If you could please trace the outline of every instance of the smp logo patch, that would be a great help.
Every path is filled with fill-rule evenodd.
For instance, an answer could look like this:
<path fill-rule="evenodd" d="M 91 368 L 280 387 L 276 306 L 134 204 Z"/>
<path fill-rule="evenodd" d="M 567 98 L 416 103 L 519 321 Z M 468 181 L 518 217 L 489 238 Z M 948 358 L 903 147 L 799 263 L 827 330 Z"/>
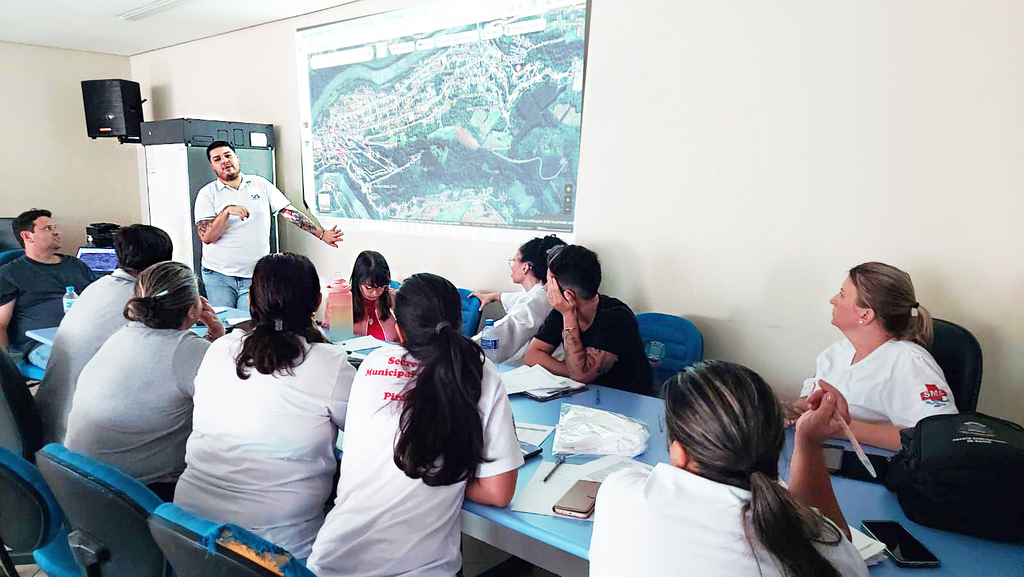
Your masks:
<path fill-rule="evenodd" d="M 939 388 L 934 384 L 926 384 L 924 391 L 920 393 L 921 400 L 926 404 L 937 408 L 945 406 L 949 401 L 949 394 L 944 390 Z"/>
<path fill-rule="evenodd" d="M 963 435 L 976 436 L 990 438 L 994 438 L 997 436 L 991 428 L 981 423 L 974 421 L 966 421 L 959 427 L 958 432 Z"/>
<path fill-rule="evenodd" d="M 259 193 L 253 193 L 252 195 L 251 193 L 251 198 L 254 200 L 260 200 L 261 196 Z"/>

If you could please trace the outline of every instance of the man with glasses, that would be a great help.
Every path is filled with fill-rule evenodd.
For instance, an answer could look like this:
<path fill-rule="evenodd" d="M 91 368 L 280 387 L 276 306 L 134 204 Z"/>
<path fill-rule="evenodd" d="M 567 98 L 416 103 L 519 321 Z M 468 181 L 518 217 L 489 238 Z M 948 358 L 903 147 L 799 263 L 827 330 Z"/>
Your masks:
<path fill-rule="evenodd" d="M 51 220 L 52 212 L 42 209 L 33 209 L 20 214 L 12 223 L 12 229 L 19 243 L 25 250 L 25 255 L 0 268 L 0 349 L 7 350 L 11 341 L 29 362 L 41 368 L 46 368 L 51 348 L 26 336 L 24 332 L 35 329 L 58 327 L 63 317 L 62 297 L 71 285 L 79 295 L 94 279 L 93 273 L 86 264 L 74 257 L 60 253 L 61 239 L 57 225 Z"/>

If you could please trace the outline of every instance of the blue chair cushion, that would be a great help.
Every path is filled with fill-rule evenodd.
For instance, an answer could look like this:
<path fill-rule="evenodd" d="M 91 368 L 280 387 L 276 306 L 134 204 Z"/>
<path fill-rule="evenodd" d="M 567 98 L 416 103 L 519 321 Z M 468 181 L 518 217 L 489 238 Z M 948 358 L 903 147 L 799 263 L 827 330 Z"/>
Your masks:
<path fill-rule="evenodd" d="M 481 314 L 480 307 L 481 303 L 478 298 L 469 296 L 472 291 L 466 289 L 458 289 L 461 299 L 462 323 L 461 331 L 464 336 L 471 337 L 475 335 L 479 326 Z"/>
<path fill-rule="evenodd" d="M 45 376 L 45 370 L 30 363 L 23 359 L 18 362 L 18 368 L 22 375 L 27 379 L 41 381 Z"/>
<path fill-rule="evenodd" d="M 24 249 L 13 249 L 0 252 L 0 267 L 24 255 Z"/>
<path fill-rule="evenodd" d="M 314 577 L 312 572 L 308 569 L 288 551 L 260 537 L 241 527 L 231 524 L 219 524 L 203 519 L 191 514 L 172 503 L 165 503 L 157 508 L 153 514 L 180 526 L 198 535 L 201 545 L 212 553 L 217 553 L 216 547 L 219 539 L 226 537 L 248 548 L 258 554 L 285 555 L 290 559 L 286 564 L 280 567 L 285 577 Z"/>
<path fill-rule="evenodd" d="M 660 313 L 641 313 L 636 316 L 639 329 L 644 345 L 651 341 L 659 341 L 665 344 L 665 354 L 658 366 L 653 366 L 658 392 L 662 383 L 686 367 L 703 359 L 703 338 L 699 330 L 691 321 L 678 316 Z"/>
<path fill-rule="evenodd" d="M 164 502 L 159 497 L 144 485 L 114 467 L 97 461 L 74 452 L 57 443 L 50 443 L 40 450 L 48 454 L 52 459 L 78 470 L 83 475 L 94 479 L 119 491 L 142 507 L 147 513 L 151 513 Z"/>
<path fill-rule="evenodd" d="M 43 573 L 50 577 L 79 577 L 81 574 L 68 545 L 68 531 L 62 526 L 55 539 L 46 546 L 33 552 L 33 558 Z"/>

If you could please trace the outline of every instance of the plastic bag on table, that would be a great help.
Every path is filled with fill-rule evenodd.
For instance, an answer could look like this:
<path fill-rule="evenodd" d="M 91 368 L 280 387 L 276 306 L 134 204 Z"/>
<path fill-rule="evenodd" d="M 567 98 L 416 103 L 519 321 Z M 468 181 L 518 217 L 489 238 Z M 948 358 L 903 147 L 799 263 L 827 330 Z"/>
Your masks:
<path fill-rule="evenodd" d="M 553 448 L 554 454 L 581 455 L 617 455 L 627 457 L 633 457 L 645 452 L 650 435 L 645 424 L 635 419 L 617 413 L 566 403 L 562 403 L 560 410 L 560 417 L 555 429 Z"/>

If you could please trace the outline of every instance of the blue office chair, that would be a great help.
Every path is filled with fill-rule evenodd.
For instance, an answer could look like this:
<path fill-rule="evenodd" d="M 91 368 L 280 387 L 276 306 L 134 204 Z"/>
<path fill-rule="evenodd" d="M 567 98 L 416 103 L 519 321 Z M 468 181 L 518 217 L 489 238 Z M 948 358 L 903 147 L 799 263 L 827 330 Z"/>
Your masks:
<path fill-rule="evenodd" d="M 27 386 L 24 378 L 11 358 L 0 350 L 0 446 L 30 462 L 34 462 L 34 454 L 42 445 L 42 426 L 33 397 Z"/>
<path fill-rule="evenodd" d="M 655 377 L 654 390 L 660 395 L 662 384 L 669 378 L 688 366 L 703 359 L 704 349 L 703 338 L 699 330 L 691 321 L 678 316 L 660 313 L 641 313 L 636 316 L 640 334 L 645 346 L 651 341 L 659 341 L 665 344 L 665 352 L 662 360 L 653 368 Z"/>
<path fill-rule="evenodd" d="M 45 370 L 30 363 L 24 358 L 18 362 L 17 367 L 23 376 L 30 381 L 42 381 L 45 376 Z"/>
<path fill-rule="evenodd" d="M 470 295 L 472 291 L 460 288 L 458 291 L 461 297 L 462 324 L 461 333 L 469 338 L 476 334 L 479 327 L 481 315 L 480 307 L 482 302 L 476 297 Z"/>
<path fill-rule="evenodd" d="M 943 371 L 946 381 L 953 394 L 955 404 L 959 412 L 972 412 L 976 410 L 981 387 L 983 361 L 981 348 L 976 338 L 965 328 L 951 322 L 939 319 L 933 319 L 934 337 L 930 352 Z"/>
<path fill-rule="evenodd" d="M 0 267 L 24 255 L 24 249 L 14 249 L 12 250 L 7 250 L 0 252 Z"/>
<path fill-rule="evenodd" d="M 149 531 L 147 521 L 151 513 L 163 502 L 151 491 L 139 482 L 115 468 L 71 451 L 56 443 L 51 443 L 39 451 L 36 456 L 39 468 L 64 512 L 71 530 L 68 540 L 72 555 L 88 577 L 101 577 L 131 575 L 135 577 L 170 577 L 174 573 Z"/>
<path fill-rule="evenodd" d="M 12 577 L 17 575 L 16 565 L 36 564 L 50 577 L 77 577 L 80 573 L 68 546 L 63 514 L 57 502 L 37 468 L 25 459 L 10 451 L 0 448 L 0 565 L 5 573 Z"/>
<path fill-rule="evenodd" d="M 395 290 L 399 289 L 401 285 L 401 283 L 395 280 L 391 280 L 389 284 L 390 284 L 390 289 Z"/>
<path fill-rule="evenodd" d="M 276 575 L 287 577 L 314 577 L 312 573 L 289 552 L 236 525 L 218 524 L 195 516 L 171 503 L 165 503 L 157 508 L 147 521 L 152 535 L 179 577 L 197 576 L 236 577 L 268 577 Z"/>

